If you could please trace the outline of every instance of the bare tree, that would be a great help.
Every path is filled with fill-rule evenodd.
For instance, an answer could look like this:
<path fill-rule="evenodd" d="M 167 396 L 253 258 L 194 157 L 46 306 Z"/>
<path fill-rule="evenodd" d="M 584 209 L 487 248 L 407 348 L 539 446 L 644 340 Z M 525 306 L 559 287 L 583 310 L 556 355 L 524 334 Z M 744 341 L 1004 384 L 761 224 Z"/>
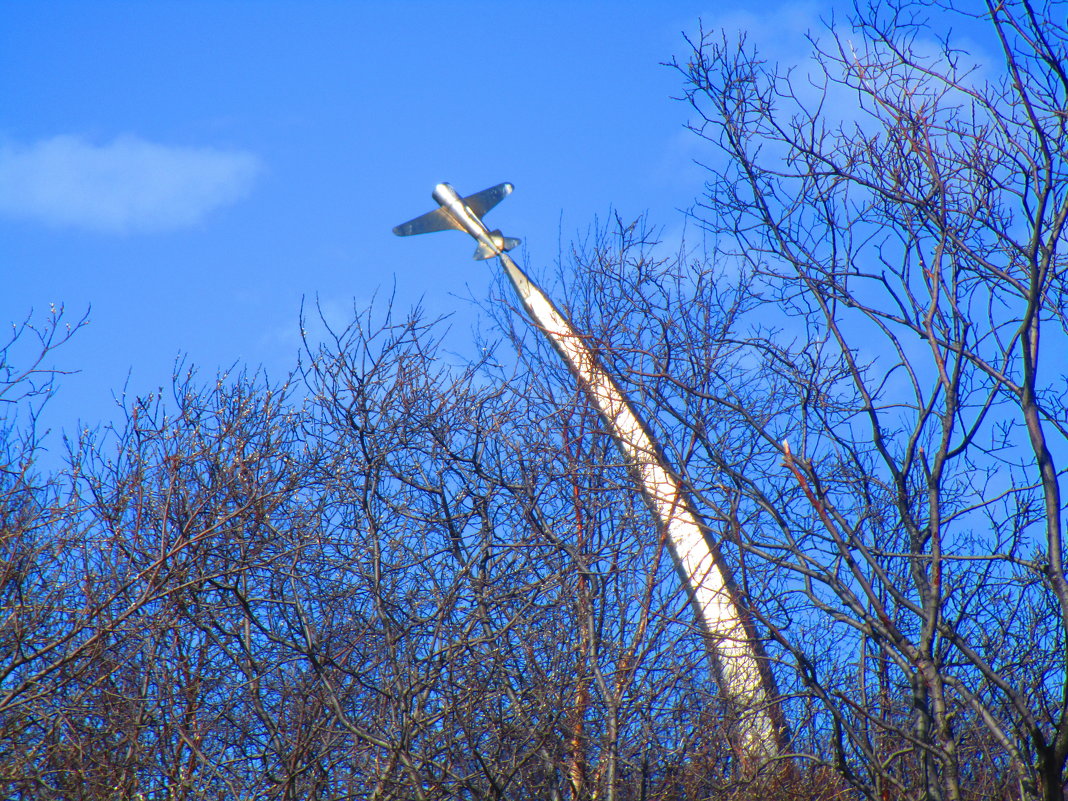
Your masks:
<path fill-rule="evenodd" d="M 712 242 L 712 253 L 665 253 L 641 225 L 619 224 L 579 245 L 565 268 L 561 304 L 669 455 L 730 567 L 783 695 L 795 771 L 774 792 L 800 798 L 1063 798 L 1068 742 L 1062 484 L 1068 432 L 1063 224 L 1068 216 L 1066 42 L 1055 7 L 993 4 L 979 18 L 905 3 L 858 9 L 855 25 L 813 40 L 812 60 L 790 74 L 765 63 L 746 45 L 702 33 L 679 64 L 698 133 L 710 143 L 708 192 L 694 214 Z M 43 394 L 4 357 L 6 409 L 1 487 L 0 780 L 12 797 L 353 798 L 723 799 L 770 791 L 747 785 L 730 746 L 731 709 L 701 665 L 705 633 L 694 626 L 664 540 L 653 537 L 643 502 L 599 415 L 548 346 L 499 300 L 492 302 L 503 336 L 478 362 L 459 365 L 441 345 L 442 325 L 378 306 L 306 351 L 300 382 L 277 388 L 243 376 L 176 380 L 173 399 L 139 398 L 111 431 L 84 434 L 63 470 L 37 464 L 32 413 Z M 934 34 L 956 18 L 996 57 L 981 64 Z"/>
<path fill-rule="evenodd" d="M 502 374 L 490 359 L 458 374 L 440 363 L 432 326 L 413 318 L 374 325 L 364 317 L 309 361 L 322 423 L 316 430 L 335 455 L 328 471 L 340 478 L 337 512 L 359 539 L 336 569 L 368 587 L 366 623 L 383 632 L 379 645 L 350 656 L 381 661 L 381 668 L 349 667 L 328 676 L 340 720 L 386 767 L 371 791 L 431 798 L 462 792 L 474 797 L 617 798 L 623 788 L 636 788 L 658 719 L 666 719 L 702 650 L 702 634 L 686 619 L 686 595 L 674 577 L 664 542 L 650 537 L 640 498 L 600 423 L 565 371 Z M 714 703 L 714 687 L 698 681 L 679 724 Z M 371 681 L 377 675 L 375 696 L 348 696 L 345 689 Z M 644 765 L 652 789 L 657 768 Z"/>
<path fill-rule="evenodd" d="M 781 659 L 792 666 L 798 694 L 819 704 L 810 750 L 870 797 L 966 798 L 990 794 L 993 780 L 1010 796 L 1062 798 L 1068 754 L 1066 647 L 1068 588 L 1064 579 L 1062 482 L 1068 424 L 1064 406 L 1065 254 L 1062 233 L 1068 215 L 1066 30 L 1053 5 L 994 3 L 974 18 L 953 7 L 933 9 L 908 2 L 858 8 L 852 27 L 812 39 L 812 59 L 790 73 L 764 63 L 748 45 L 703 33 L 680 68 L 696 119 L 694 130 L 720 151 L 709 156 L 709 193 L 695 213 L 718 247 L 713 259 L 739 268 L 737 291 L 716 290 L 704 276 L 591 276 L 608 287 L 620 319 L 653 318 L 628 332 L 621 368 L 644 396 L 703 498 L 741 548 L 745 584 Z M 936 34 L 951 19 L 984 22 L 989 58 L 982 66 Z M 698 324 L 716 303 L 731 323 L 709 337 Z"/>
<path fill-rule="evenodd" d="M 106 430 L 82 432 L 65 468 L 38 482 L 33 516 L 15 502 L 5 523 L 8 638 L 2 737 L 5 793 L 25 797 L 308 798 L 629 798 L 733 797 L 739 777 L 727 737 L 727 711 L 702 664 L 705 634 L 694 626 L 664 541 L 651 536 L 646 510 L 598 415 L 561 364 L 538 370 L 497 365 L 501 344 L 477 365 L 448 365 L 439 343 L 441 326 L 377 309 L 357 315 L 352 325 L 307 353 L 302 386 L 273 388 L 241 374 L 205 382 L 186 370 L 175 380 L 173 396 L 131 399 L 125 420 Z M 546 353 L 521 350 L 540 366 Z"/>

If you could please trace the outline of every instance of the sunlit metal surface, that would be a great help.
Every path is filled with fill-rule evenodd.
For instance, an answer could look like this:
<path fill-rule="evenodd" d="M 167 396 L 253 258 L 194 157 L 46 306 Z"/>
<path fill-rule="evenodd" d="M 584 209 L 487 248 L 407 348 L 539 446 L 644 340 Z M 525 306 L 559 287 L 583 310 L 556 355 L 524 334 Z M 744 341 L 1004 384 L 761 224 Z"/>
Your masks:
<path fill-rule="evenodd" d="M 498 257 L 529 315 L 568 365 L 602 416 L 652 511 L 665 533 L 676 568 L 681 576 L 705 636 L 714 675 L 727 702 L 737 716 L 735 744 L 752 764 L 779 756 L 785 739 L 774 682 L 769 671 L 762 667 L 763 653 L 751 624 L 747 620 L 727 568 L 708 536 L 681 482 L 668 465 L 654 437 L 629 402 L 624 392 L 565 316 L 505 252 L 519 242 L 488 231 L 479 216 L 510 193 L 513 185 L 505 183 L 462 200 L 449 184 L 437 185 L 432 196 L 442 207 L 393 229 L 399 236 L 447 229 L 467 230 L 480 244 L 474 258 Z"/>
<path fill-rule="evenodd" d="M 521 240 L 504 237 L 499 230 L 490 232 L 480 218 L 513 191 L 512 183 L 503 183 L 462 199 L 449 183 L 439 183 L 431 194 L 441 207 L 396 227 L 392 231 L 399 236 L 404 236 L 446 230 L 459 230 L 468 232 L 479 243 L 474 259 L 486 259 L 518 246 Z"/>

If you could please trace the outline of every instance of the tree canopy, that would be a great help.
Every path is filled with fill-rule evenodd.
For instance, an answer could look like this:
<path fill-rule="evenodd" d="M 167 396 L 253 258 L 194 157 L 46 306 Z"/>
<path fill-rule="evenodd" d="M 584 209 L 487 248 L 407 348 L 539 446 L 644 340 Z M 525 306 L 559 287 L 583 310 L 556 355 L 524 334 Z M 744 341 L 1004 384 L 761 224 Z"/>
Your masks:
<path fill-rule="evenodd" d="M 706 151 L 707 189 L 690 213 L 711 244 L 667 254 L 648 223 L 617 220 L 571 250 L 551 291 L 626 390 L 689 488 L 735 575 L 775 674 L 791 747 L 755 774 L 739 769 L 726 709 L 664 544 L 604 426 L 575 381 L 498 283 L 484 304 L 494 331 L 481 359 L 458 364 L 443 345 L 444 323 L 377 302 L 305 349 L 289 381 L 272 386 L 251 373 L 204 379 L 192 369 L 175 378 L 172 396 L 129 400 L 123 421 L 73 437 L 66 469 L 40 468 L 34 416 L 49 388 L 44 356 L 68 334 L 59 312 L 0 349 L 0 782 L 7 796 L 33 798 L 703 799 L 708 798 L 1063 799 L 1068 757 L 1068 615 L 1062 490 L 1068 453 L 1066 252 L 1061 234 L 1068 219 L 1068 33 L 1060 6 L 1007 1 L 978 10 L 898 2 L 857 8 L 851 23 L 812 35 L 810 59 L 791 69 L 766 61 L 745 39 L 699 30 L 673 64 Z M 981 64 L 956 45 L 952 25 L 981 33 L 998 56 Z"/>

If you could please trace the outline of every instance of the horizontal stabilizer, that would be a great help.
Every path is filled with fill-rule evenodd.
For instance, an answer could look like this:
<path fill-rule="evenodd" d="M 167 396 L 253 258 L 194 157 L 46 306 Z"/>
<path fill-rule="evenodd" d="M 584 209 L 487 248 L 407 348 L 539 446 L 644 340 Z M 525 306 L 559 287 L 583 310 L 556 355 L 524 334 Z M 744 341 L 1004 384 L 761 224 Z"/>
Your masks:
<path fill-rule="evenodd" d="M 484 243 L 480 243 L 474 255 L 474 259 L 479 260 L 484 260 L 496 256 L 499 252 L 511 250 L 519 245 L 521 241 L 516 238 L 504 237 L 499 230 L 494 231 L 488 235 L 497 249 L 492 249 Z"/>
<path fill-rule="evenodd" d="M 444 208 L 439 208 L 395 227 L 392 232 L 399 236 L 405 236 L 447 230 L 465 230 Z"/>

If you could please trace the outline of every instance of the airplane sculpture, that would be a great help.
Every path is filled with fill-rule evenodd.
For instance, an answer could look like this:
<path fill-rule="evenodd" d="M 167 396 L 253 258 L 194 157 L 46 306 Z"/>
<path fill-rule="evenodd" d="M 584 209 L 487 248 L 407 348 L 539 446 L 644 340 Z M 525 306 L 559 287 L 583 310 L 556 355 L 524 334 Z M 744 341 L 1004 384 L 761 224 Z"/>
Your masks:
<path fill-rule="evenodd" d="M 670 467 L 658 443 L 613 376 L 605 368 L 579 332 L 506 253 L 520 242 L 488 229 L 480 218 L 514 189 L 508 182 L 462 199 L 448 183 L 440 183 L 432 194 L 441 207 L 392 229 L 400 236 L 450 229 L 467 231 L 479 243 L 474 259 L 498 257 L 529 315 L 569 366 L 602 416 L 652 511 L 665 532 L 674 563 L 684 583 L 705 638 L 714 676 L 736 717 L 737 747 L 753 768 L 780 755 L 786 747 L 786 734 L 775 684 L 761 646 L 728 567 L 700 519 L 682 481 Z"/>
<path fill-rule="evenodd" d="M 487 259 L 518 246 L 520 240 L 501 236 L 500 230 L 490 232 L 480 218 L 512 192 L 514 187 L 511 183 L 503 183 L 462 199 L 449 183 L 439 183 L 433 191 L 432 197 L 440 204 L 439 208 L 394 228 L 395 235 L 404 236 L 450 229 L 466 231 L 479 243 L 473 258 L 477 260 Z"/>

